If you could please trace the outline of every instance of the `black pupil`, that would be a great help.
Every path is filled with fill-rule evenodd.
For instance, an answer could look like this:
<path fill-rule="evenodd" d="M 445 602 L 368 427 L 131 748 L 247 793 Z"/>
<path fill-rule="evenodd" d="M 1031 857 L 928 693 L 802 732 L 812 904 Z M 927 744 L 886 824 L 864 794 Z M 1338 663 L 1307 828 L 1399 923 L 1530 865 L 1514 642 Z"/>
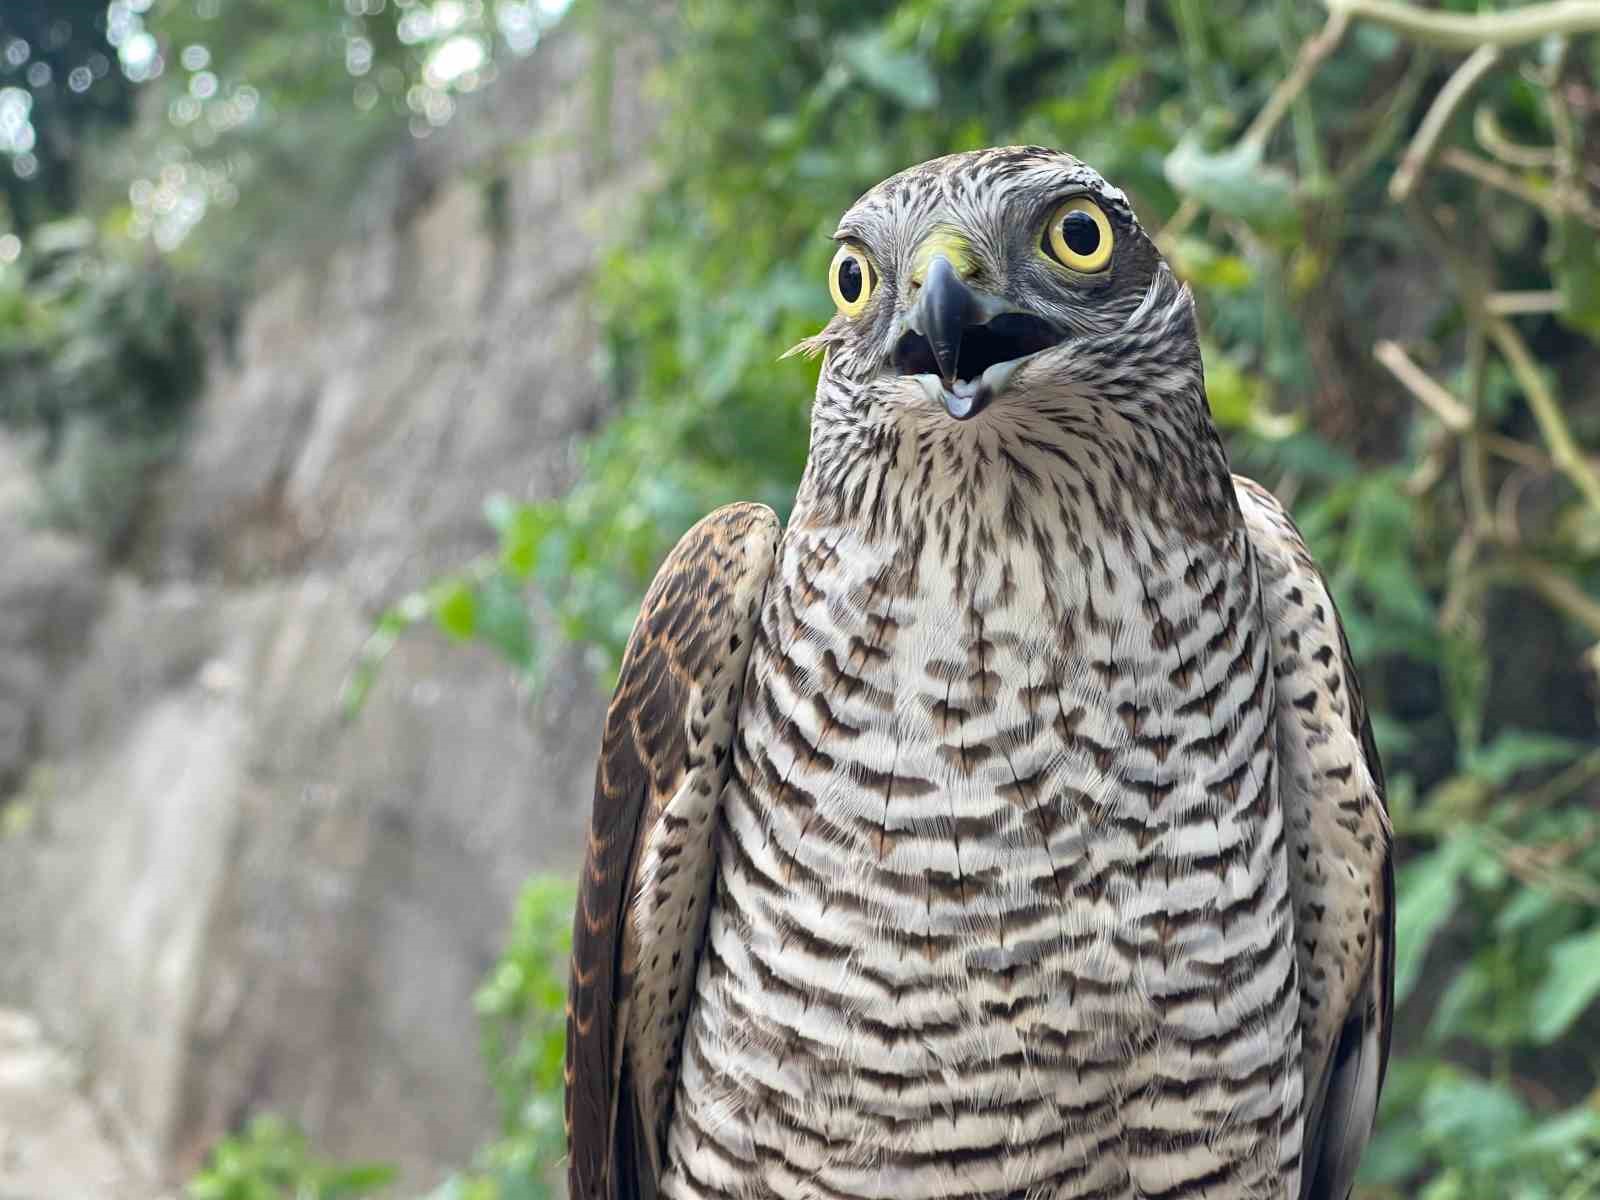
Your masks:
<path fill-rule="evenodd" d="M 1092 255 L 1100 245 L 1100 233 L 1099 226 L 1089 214 L 1080 210 L 1073 210 L 1062 219 L 1062 235 L 1064 243 L 1075 254 L 1086 257 Z"/>
<path fill-rule="evenodd" d="M 844 260 L 840 265 L 838 273 L 838 283 L 840 294 L 847 303 L 854 303 L 862 294 L 864 280 L 861 267 L 858 261 L 852 257 Z"/>

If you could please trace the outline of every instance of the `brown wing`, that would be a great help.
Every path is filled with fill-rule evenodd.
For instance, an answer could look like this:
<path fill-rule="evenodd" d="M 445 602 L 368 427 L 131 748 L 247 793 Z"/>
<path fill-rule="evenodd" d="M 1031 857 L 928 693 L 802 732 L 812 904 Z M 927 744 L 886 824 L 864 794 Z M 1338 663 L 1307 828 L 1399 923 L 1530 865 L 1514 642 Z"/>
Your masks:
<path fill-rule="evenodd" d="M 677 1061 L 714 879 L 716 807 L 729 770 L 731 745 L 756 617 L 773 564 L 780 530 L 776 515 L 762 505 L 735 504 L 709 515 L 686 534 L 664 562 L 648 592 L 625 654 L 619 682 L 607 716 L 597 768 L 593 816 L 575 917 L 567 1018 L 566 1122 L 570 1153 L 569 1192 L 573 1200 L 626 1200 L 653 1197 L 677 1073 Z"/>
<path fill-rule="evenodd" d="M 1305 1089 L 1301 1200 L 1346 1200 L 1368 1140 L 1387 1064 L 1392 1025 L 1395 909 L 1391 842 L 1381 766 L 1341 622 L 1321 574 L 1295 526 L 1274 497 L 1248 479 L 1236 478 L 1236 489 L 1258 559 L 1265 608 L 1273 639 L 1280 789 L 1284 809 L 1299 966 Z"/>

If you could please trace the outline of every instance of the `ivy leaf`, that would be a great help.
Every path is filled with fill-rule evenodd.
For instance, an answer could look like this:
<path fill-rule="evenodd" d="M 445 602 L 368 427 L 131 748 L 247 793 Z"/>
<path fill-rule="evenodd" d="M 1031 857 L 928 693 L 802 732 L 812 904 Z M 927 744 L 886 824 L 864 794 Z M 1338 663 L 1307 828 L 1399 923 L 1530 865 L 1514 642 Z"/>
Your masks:
<path fill-rule="evenodd" d="M 1600 993 L 1600 927 L 1558 942 L 1552 949 L 1550 969 L 1534 997 L 1532 1035 L 1538 1042 L 1549 1043 L 1561 1037 Z"/>
<path fill-rule="evenodd" d="M 1164 169 L 1167 179 L 1177 191 L 1262 230 L 1287 230 L 1295 225 L 1294 183 L 1287 171 L 1263 163 L 1260 148 L 1253 143 L 1237 145 L 1221 151 L 1208 151 L 1191 135 L 1182 140 L 1165 158 Z"/>

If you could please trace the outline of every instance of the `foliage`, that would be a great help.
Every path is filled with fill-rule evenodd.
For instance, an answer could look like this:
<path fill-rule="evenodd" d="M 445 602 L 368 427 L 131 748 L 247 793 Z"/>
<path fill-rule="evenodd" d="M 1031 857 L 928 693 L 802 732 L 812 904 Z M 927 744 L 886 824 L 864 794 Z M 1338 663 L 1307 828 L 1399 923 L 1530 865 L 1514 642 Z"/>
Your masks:
<path fill-rule="evenodd" d="M 500 551 L 396 609 L 383 635 L 428 618 L 456 638 L 486 638 L 531 672 L 540 655 L 510 598 L 530 594 L 613 664 L 650 570 L 689 521 L 716 504 L 751 496 L 784 508 L 802 462 L 809 372 L 777 355 L 826 319 L 827 223 L 869 184 L 908 162 L 979 144 L 1034 140 L 1071 148 L 1126 187 L 1201 302 L 1210 396 L 1238 464 L 1289 497 L 1340 601 L 1384 747 L 1399 856 L 1399 1032 L 1365 1195 L 1582 1197 L 1600 1190 L 1600 1065 L 1589 1052 L 1600 1026 L 1600 771 L 1592 690 L 1600 607 L 1600 490 L 1595 487 L 1595 321 L 1596 39 L 1506 45 L 1466 60 L 1409 9 L 1405 33 L 1364 18 L 1383 6 L 1220 3 L 1110 6 L 1035 2 L 727 4 L 688 0 L 666 57 L 661 179 L 599 276 L 614 386 L 626 404 L 589 447 L 584 478 L 564 500 L 528 506 L 491 502 Z"/>
<path fill-rule="evenodd" d="M 281 1119 L 270 1115 L 255 1118 L 242 1133 L 223 1139 L 211 1151 L 204 1166 L 186 1187 L 189 1200 L 359 1200 L 380 1195 L 395 1178 L 393 1168 L 374 1164 L 342 1165 L 323 1161 L 309 1147 L 303 1135 Z"/>
<path fill-rule="evenodd" d="M 176 299 L 167 270 L 99 236 L 87 220 L 71 219 L 38 226 L 18 262 L 0 271 L 0 376 L 8 382 L 0 395 L 0 426 L 40 435 L 47 509 L 42 515 L 53 524 L 83 533 L 107 547 L 116 547 L 125 537 L 152 471 L 170 456 L 188 403 L 202 380 L 200 340 L 189 313 Z"/>

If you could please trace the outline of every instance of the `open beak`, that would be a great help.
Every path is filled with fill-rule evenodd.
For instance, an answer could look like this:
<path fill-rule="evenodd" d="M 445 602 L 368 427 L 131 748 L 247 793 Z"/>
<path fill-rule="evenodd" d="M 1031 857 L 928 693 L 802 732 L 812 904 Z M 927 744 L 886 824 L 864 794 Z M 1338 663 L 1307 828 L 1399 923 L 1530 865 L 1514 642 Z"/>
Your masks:
<path fill-rule="evenodd" d="M 1059 343 L 1063 334 L 1041 318 L 1020 311 L 1004 298 L 971 290 L 944 253 L 931 256 L 914 302 L 904 317 L 904 331 L 893 354 L 894 368 L 902 375 L 938 376 L 940 399 L 951 417 L 964 421 L 982 411 L 1004 385 L 1022 358 Z M 935 388 L 932 378 L 926 378 L 926 387 Z"/>

